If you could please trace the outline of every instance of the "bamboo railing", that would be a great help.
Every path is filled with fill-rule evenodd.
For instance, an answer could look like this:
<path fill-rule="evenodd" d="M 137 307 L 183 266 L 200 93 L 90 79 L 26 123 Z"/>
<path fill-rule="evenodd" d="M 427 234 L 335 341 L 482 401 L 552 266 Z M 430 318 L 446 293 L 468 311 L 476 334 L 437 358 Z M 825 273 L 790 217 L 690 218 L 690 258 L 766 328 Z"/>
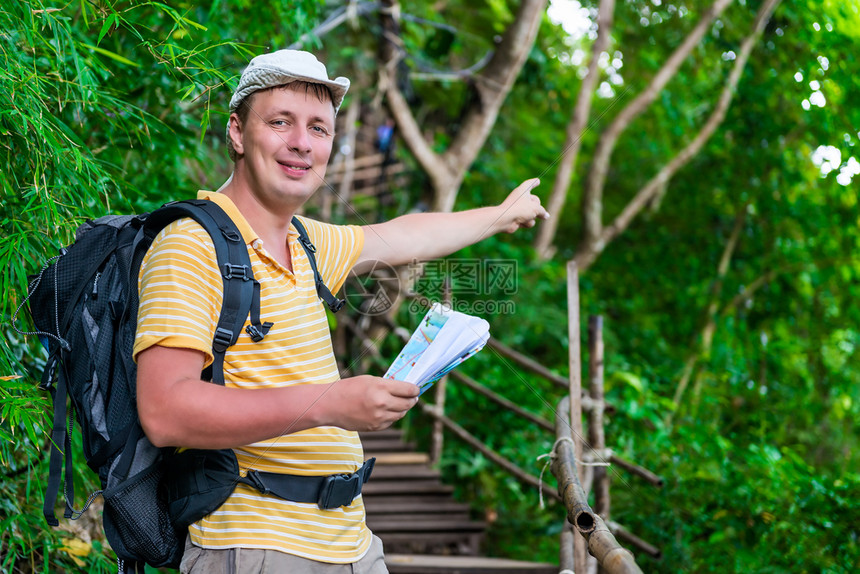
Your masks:
<path fill-rule="evenodd" d="M 664 481 L 651 471 L 617 455 L 605 446 L 603 413 L 615 410 L 603 398 L 603 378 L 602 318 L 589 317 L 588 342 L 588 389 L 583 389 L 577 378 L 580 371 L 578 324 L 578 288 L 575 269 L 569 282 L 570 334 L 570 380 L 553 373 L 537 362 L 494 339 L 490 339 L 488 346 L 500 356 L 564 389 L 567 393 L 558 405 L 553 423 L 523 408 L 455 369 L 448 375 L 470 389 L 546 431 L 554 433 L 557 439 L 553 452 L 552 472 L 558 483 L 557 490 L 488 447 L 481 440 L 448 417 L 444 411 L 444 385 L 435 389 L 435 405 L 423 399 L 418 405 L 434 422 L 431 450 L 437 460 L 441 456 L 443 428 L 482 454 L 490 461 L 525 484 L 538 489 L 549 500 L 560 501 L 566 509 L 570 526 L 561 529 L 560 569 L 578 573 L 595 572 L 598 565 L 607 574 L 624 574 L 641 572 L 631 553 L 619 544 L 619 539 L 639 551 L 657 559 L 661 556 L 660 550 L 609 519 L 609 474 L 604 467 L 590 465 L 595 462 L 607 462 L 660 488 Z M 358 339 L 367 355 L 382 368 L 388 367 L 370 336 L 347 315 L 339 320 Z M 409 339 L 410 332 L 387 319 L 387 328 L 405 341 Z M 581 423 L 583 411 L 588 415 L 588 442 L 584 441 Z M 594 484 L 595 508 L 589 506 L 587 495 Z M 581 422 L 572 434 L 571 415 Z M 577 459 L 589 465 L 576 465 Z M 570 397 L 579 397 L 578 401 L 570 402 Z"/>
<path fill-rule="evenodd" d="M 554 451 L 552 470 L 557 479 L 559 493 L 566 508 L 568 520 L 585 539 L 589 551 L 607 574 L 642 574 L 631 553 L 620 545 L 603 519 L 589 507 L 587 496 L 580 483 L 573 444 L 570 420 L 567 414 L 570 408 L 570 400 L 567 396 L 562 399 L 556 412 L 556 426 L 557 440 Z M 577 572 L 585 572 L 571 567 L 562 563 L 562 567 Z M 571 554 L 564 547 L 561 554 L 562 559 Z"/>

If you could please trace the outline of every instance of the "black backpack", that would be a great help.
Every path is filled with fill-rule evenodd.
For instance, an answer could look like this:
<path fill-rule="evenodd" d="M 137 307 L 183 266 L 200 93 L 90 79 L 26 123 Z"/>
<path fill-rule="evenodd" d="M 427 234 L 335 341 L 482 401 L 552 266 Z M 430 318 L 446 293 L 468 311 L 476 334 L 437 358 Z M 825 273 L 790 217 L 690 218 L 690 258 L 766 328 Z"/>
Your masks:
<path fill-rule="evenodd" d="M 43 510 L 49 525 L 58 525 L 53 508 L 62 483 L 66 518 L 77 519 L 99 493 L 104 497 L 103 529 L 117 556 L 120 570 L 143 570 L 143 562 L 156 567 L 178 567 L 184 548 L 187 525 L 221 505 L 237 482 L 238 467 L 231 450 L 213 451 L 212 463 L 224 477 L 220 492 L 206 492 L 200 516 L 185 513 L 179 525 L 169 510 L 168 494 L 179 466 L 169 463 L 172 450 L 153 447 L 141 429 L 136 406 L 136 365 L 132 359 L 138 308 L 137 278 L 143 256 L 160 230 L 174 220 L 191 216 L 211 235 L 224 283 L 223 303 L 213 343 L 214 364 L 201 376 L 223 385 L 223 361 L 227 348 L 236 342 L 250 313 L 250 324 L 244 329 L 255 342 L 261 341 L 273 324 L 260 320 L 260 285 L 253 277 L 246 245 L 232 220 L 213 201 L 189 200 L 170 203 L 146 215 L 106 216 L 80 226 L 74 243 L 48 261 L 37 276 L 31 277 L 27 299 L 36 332 L 49 353 L 40 386 L 51 393 L 54 408 L 50 468 Z M 81 511 L 75 510 L 71 446 L 72 429 L 75 418 L 81 426 L 83 451 L 88 465 L 99 477 L 102 490 L 93 493 Z M 316 267 L 315 250 L 298 218 L 292 220 L 310 260 L 318 294 L 335 313 L 343 304 L 325 286 Z"/>

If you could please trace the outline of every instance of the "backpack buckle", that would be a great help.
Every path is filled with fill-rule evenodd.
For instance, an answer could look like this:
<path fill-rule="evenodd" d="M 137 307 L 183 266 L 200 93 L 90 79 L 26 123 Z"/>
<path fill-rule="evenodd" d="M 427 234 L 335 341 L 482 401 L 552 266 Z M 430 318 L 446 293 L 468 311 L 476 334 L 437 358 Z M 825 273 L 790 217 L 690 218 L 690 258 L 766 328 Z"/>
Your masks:
<path fill-rule="evenodd" d="M 216 330 L 213 342 L 213 350 L 222 354 L 233 343 L 233 331 L 220 327 L 216 329 Z"/>
<path fill-rule="evenodd" d="M 304 236 L 300 236 L 299 238 L 301 242 L 306 250 L 312 253 L 316 253 L 317 252 L 316 248 L 309 238 Z"/>
<path fill-rule="evenodd" d="M 254 343 L 262 341 L 267 334 L 269 330 L 274 324 L 270 322 L 266 322 L 259 326 L 253 324 L 246 326 L 245 329 Z"/>
<path fill-rule="evenodd" d="M 225 279 L 239 278 L 245 281 L 251 280 L 253 276 L 248 266 L 244 265 L 236 265 L 229 263 L 225 263 L 222 267 L 222 274 Z"/>
<path fill-rule="evenodd" d="M 351 474 L 342 474 L 326 476 L 319 493 L 317 503 L 320 508 L 326 510 L 349 505 L 360 493 L 363 482 L 360 474 L 356 472 Z"/>

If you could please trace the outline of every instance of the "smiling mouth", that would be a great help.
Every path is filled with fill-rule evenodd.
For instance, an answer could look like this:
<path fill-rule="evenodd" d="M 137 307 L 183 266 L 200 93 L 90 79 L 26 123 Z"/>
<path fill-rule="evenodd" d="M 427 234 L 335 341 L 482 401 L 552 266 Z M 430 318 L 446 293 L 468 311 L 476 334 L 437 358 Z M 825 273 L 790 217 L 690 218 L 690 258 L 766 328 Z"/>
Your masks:
<path fill-rule="evenodd" d="M 310 165 L 304 164 L 300 164 L 281 162 L 277 163 L 288 170 L 293 171 L 306 172 L 310 170 Z"/>

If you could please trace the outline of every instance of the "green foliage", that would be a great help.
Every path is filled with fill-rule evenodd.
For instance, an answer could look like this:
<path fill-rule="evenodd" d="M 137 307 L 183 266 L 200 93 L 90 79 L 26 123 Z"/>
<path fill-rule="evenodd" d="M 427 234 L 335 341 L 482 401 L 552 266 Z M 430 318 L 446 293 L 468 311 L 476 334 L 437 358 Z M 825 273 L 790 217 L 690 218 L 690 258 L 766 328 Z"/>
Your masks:
<path fill-rule="evenodd" d="M 590 313 L 603 315 L 607 399 L 616 409 L 607 421 L 607 441 L 616 452 L 662 475 L 668 485 L 660 492 L 618 469 L 612 469 L 612 518 L 664 551 L 661 563 L 641 556 L 642 570 L 657 572 L 851 572 L 859 561 L 857 500 L 860 495 L 860 361 L 858 186 L 837 183 L 838 168 L 857 155 L 860 76 L 856 75 L 858 15 L 855 2 L 783 0 L 748 63 L 725 120 L 699 155 L 677 174 L 660 198 L 580 277 L 582 326 Z M 140 211 L 221 183 L 231 169 L 222 145 L 229 91 L 248 55 L 296 41 L 327 9 L 314 2 L 104 3 L 86 1 L 57 7 L 11 0 L 0 14 L 0 177 L 1 287 L 4 292 L 0 373 L 0 452 L 4 475 L 0 490 L 0 569 L 109 571 L 111 553 L 96 539 L 81 557 L 70 544 L 78 535 L 48 530 L 40 514 L 42 478 L 46 473 L 47 396 L 34 387 L 43 357 L 36 343 L 15 334 L 8 325 L 25 291 L 27 276 L 71 237 L 77 222 L 107 212 Z M 597 97 L 563 215 L 552 260 L 537 264 L 530 246 L 535 230 L 489 239 L 453 257 L 517 261 L 517 292 L 455 293 L 465 304 L 510 302 L 515 310 L 488 315 L 494 336 L 564 377 L 568 371 L 568 328 L 565 261 L 574 254 L 580 236 L 579 198 L 595 144 L 605 126 L 648 82 L 698 19 L 708 3 L 617 1 L 611 55 L 623 62 L 614 97 Z M 547 198 L 580 82 L 578 67 L 561 57 L 589 47 L 588 37 L 573 44 L 560 27 L 544 19 L 539 37 L 485 147 L 461 187 L 458 208 L 497 203 L 525 177 L 542 177 L 538 193 Z M 619 140 L 607 178 L 606 218 L 614 217 L 655 172 L 693 138 L 711 111 L 759 2 L 735 2 L 720 18 L 655 102 Z M 470 81 L 433 80 L 427 72 L 465 69 L 484 57 L 515 13 L 515 2 L 402 3 L 405 66 L 418 77 L 400 80 L 428 138 L 444 150 L 474 94 Z M 449 437 L 440 469 L 491 526 L 487 550 L 500 556 L 555 561 L 563 511 L 555 502 L 540 510 L 537 493 L 510 477 L 472 449 Z M 542 472 L 553 437 L 452 381 L 446 401 L 449 416 L 536 477 Z M 354 80 L 350 96 L 373 108 L 379 26 L 371 18 L 339 29 L 335 40 L 311 40 L 334 69 Z M 562 391 L 487 349 L 461 367 L 464 373 L 550 421 Z M 819 146 L 832 146 L 841 153 L 842 164 L 827 174 L 810 159 Z M 420 173 L 401 194 L 397 209 L 408 210 L 427 190 Z M 672 402 L 685 362 L 696 356 L 690 384 L 677 410 Z M 742 228 L 724 278 L 716 270 L 739 216 Z M 429 437 L 426 419 L 413 412 L 406 425 L 423 442 Z M 78 455 L 79 497 L 95 485 Z M 703 327 L 713 319 L 713 344 L 702 348 Z M 414 326 L 418 316 L 404 305 L 399 323 Z M 385 357 L 397 353 L 398 341 L 383 342 Z M 816 90 L 827 100 L 824 106 L 809 104 Z M 404 163 L 417 165 L 401 148 Z"/>
<path fill-rule="evenodd" d="M 858 260 L 857 178 L 848 186 L 836 182 L 838 168 L 825 176 L 810 158 L 821 144 L 840 150 L 843 164 L 857 153 L 860 87 L 856 74 L 855 3 L 811 3 L 784 0 L 754 51 L 722 127 L 697 157 L 674 177 L 663 198 L 648 209 L 580 279 L 583 326 L 588 314 L 604 315 L 607 393 L 616 410 L 607 423 L 608 442 L 618 453 L 661 474 L 669 484 L 661 493 L 619 470 L 612 473 L 613 518 L 664 551 L 661 563 L 640 558 L 644 571 L 850 572 L 858 562 L 856 499 L 859 466 L 857 421 L 860 417 L 857 290 Z M 489 240 L 454 256 L 458 258 L 510 258 L 519 260 L 519 288 L 515 295 L 489 295 L 516 302 L 516 314 L 488 317 L 494 335 L 560 374 L 567 373 L 566 259 L 573 255 L 579 236 L 578 200 L 593 146 L 603 127 L 642 89 L 706 8 L 671 2 L 625 2 L 617 4 L 612 48 L 623 54 L 623 85 L 615 88 L 616 98 L 597 98 L 556 240 L 558 256 L 545 264 L 533 266 L 529 232 Z M 540 175 L 538 193 L 547 198 L 563 136 L 580 85 L 574 67 L 560 63 L 559 54 L 575 50 L 553 24 L 544 22 L 535 48 L 483 151 L 460 191 L 461 206 L 493 204 L 521 179 Z M 604 221 L 609 222 L 652 175 L 694 136 L 712 110 L 742 38 L 748 34 L 757 3 L 738 4 L 726 12 L 652 106 L 620 139 L 608 175 Z M 493 551 L 522 558 L 556 559 L 555 550 L 524 534 L 556 532 L 560 513 L 536 511 L 536 494 L 517 484 L 471 448 L 449 442 L 443 469 L 450 475 L 474 477 L 460 488 L 482 512 L 499 516 L 489 543 Z M 455 420 L 536 475 L 535 457 L 550 450 L 551 440 L 451 382 L 446 408 Z M 524 407 L 549 418 L 559 393 L 486 350 L 461 369 Z M 717 267 L 739 212 L 744 224 L 725 277 L 717 282 Z M 698 353 L 691 384 L 676 413 L 671 400 L 689 354 Z M 706 352 L 699 346 L 717 284 L 714 340 Z M 803 104 L 815 89 L 816 81 L 827 102 L 823 107 Z"/>
<path fill-rule="evenodd" d="M 254 11 L 229 3 L 213 2 L 207 9 L 185 2 L 170 5 L 153 2 L 78 2 L 58 7 L 44 3 L 12 0 L 0 12 L 0 157 L 3 167 L 0 177 L 0 263 L 6 271 L 0 278 L 3 345 L 0 349 L 0 451 L 4 477 L 0 491 L 2 571 L 49 570 L 104 572 L 112 570 L 113 556 L 102 540 L 84 540 L 77 534 L 49 529 L 41 515 L 42 482 L 47 473 L 48 394 L 35 387 L 44 354 L 36 341 L 17 336 L 10 324 L 26 290 L 27 276 L 72 238 L 75 227 L 85 219 L 113 212 L 144 212 L 174 198 L 191 196 L 198 187 L 217 186 L 230 172 L 223 148 L 224 114 L 212 114 L 212 109 L 225 110 L 231 83 L 245 61 L 265 42 L 291 43 L 312 26 L 319 6 L 310 1 L 255 4 Z M 78 504 L 98 486 L 78 451 L 75 469 Z M 28 319 L 23 312 L 17 315 L 17 327 L 27 329 Z M 291 20 L 291 27 L 276 26 L 272 16 Z"/>

